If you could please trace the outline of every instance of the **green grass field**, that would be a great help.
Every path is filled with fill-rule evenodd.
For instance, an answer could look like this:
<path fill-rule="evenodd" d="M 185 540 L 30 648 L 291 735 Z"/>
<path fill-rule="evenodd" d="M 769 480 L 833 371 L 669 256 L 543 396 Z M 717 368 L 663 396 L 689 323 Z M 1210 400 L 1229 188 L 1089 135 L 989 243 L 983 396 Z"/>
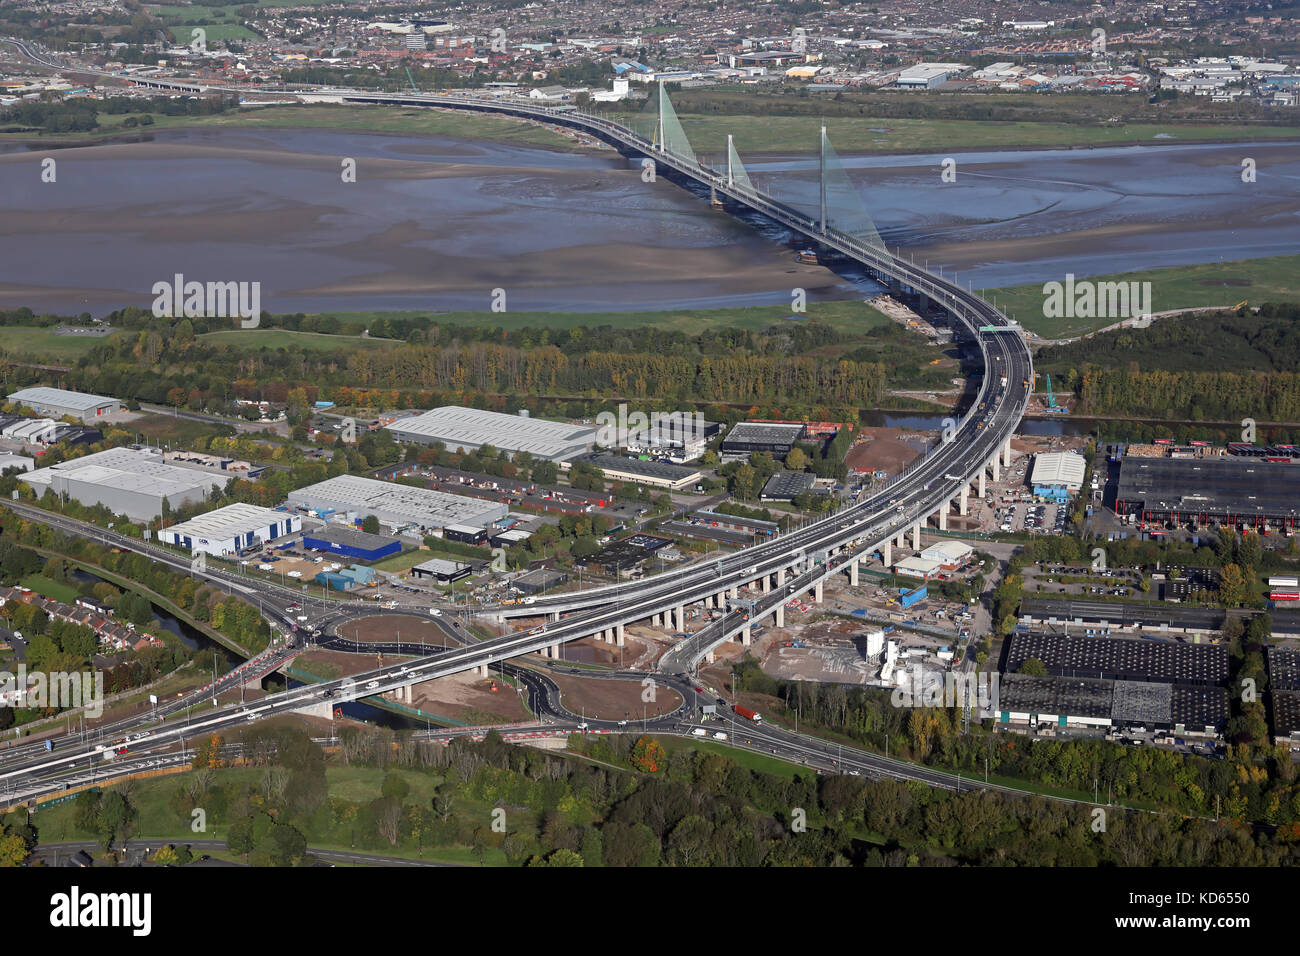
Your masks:
<path fill-rule="evenodd" d="M 236 430 L 231 426 L 215 422 L 199 421 L 160 414 L 144 412 L 137 418 L 122 425 L 124 429 L 148 438 L 156 442 L 168 442 L 187 444 L 199 437 L 217 434 L 224 435 L 232 435 Z"/>
<path fill-rule="evenodd" d="M 210 345 L 228 345 L 235 348 L 260 350 L 286 348 L 297 348 L 312 351 L 320 351 L 368 349 L 383 349 L 403 344 L 395 340 L 294 331 L 281 329 L 267 328 L 263 329 L 236 329 L 205 333 L 197 337 L 202 343 Z"/>
<path fill-rule="evenodd" d="M 1267 301 L 1300 302 L 1300 255 L 1293 255 L 1156 269 L 1129 273 L 1082 277 L 1094 281 L 1149 281 L 1151 285 L 1151 306 L 1153 313 L 1176 309 L 1235 305 L 1244 300 L 1255 306 Z M 1118 319 L 1047 318 L 1042 315 L 1045 297 L 1042 283 L 984 291 L 985 298 L 991 300 L 995 292 L 999 308 L 1012 315 L 1025 327 L 1047 338 L 1067 337 L 1114 324 Z"/>
<path fill-rule="evenodd" d="M 132 781 L 130 801 L 136 812 L 132 838 L 162 839 L 182 844 L 196 838 L 223 839 L 228 835 L 225 822 L 209 820 L 208 831 L 196 835 L 190 830 L 190 814 L 179 814 L 171 804 L 172 796 L 189 780 L 188 773 Z M 443 774 L 367 767 L 329 766 L 325 771 L 330 796 L 363 804 L 380 796 L 383 778 L 390 773 L 403 777 L 411 789 L 404 803 L 429 805 L 435 788 L 443 781 Z M 44 842 L 54 842 L 92 837 L 75 826 L 75 802 L 70 801 L 39 809 L 32 818 Z M 479 860 L 469 847 L 451 846 L 424 849 L 421 855 L 416 847 L 357 848 L 359 852 L 477 865 Z M 259 768 L 225 768 L 214 772 L 214 781 L 232 793 L 244 783 L 257 793 L 266 774 Z M 454 809 L 458 816 L 489 818 L 492 807 L 458 793 Z M 339 828 L 329 835 L 306 836 L 311 847 L 349 850 L 346 828 Z M 484 865 L 505 865 L 504 853 L 490 846 L 484 853 Z"/>
<path fill-rule="evenodd" d="M 425 316 L 441 324 L 496 327 L 504 329 L 594 327 L 635 328 L 645 326 L 696 333 L 705 329 L 731 327 L 760 330 L 773 325 L 794 324 L 798 321 L 815 321 L 845 332 L 859 333 L 890 324 L 889 318 L 860 300 L 808 302 L 806 314 L 798 320 L 790 320 L 791 310 L 782 306 L 760 306 L 708 309 L 635 312 L 583 312 L 579 313 L 460 311 L 436 312 L 403 311 L 387 312 L 323 312 L 346 322 L 373 320 L 378 317 L 403 318 Z M 236 335 L 243 330 L 209 335 Z M 249 329 L 251 334 L 266 334 Z"/>
<path fill-rule="evenodd" d="M 227 40 L 261 40 L 260 36 L 239 23 L 218 23 L 198 24 L 189 23 L 177 25 L 169 25 L 168 29 L 173 40 L 182 44 L 189 44 L 194 36 L 193 30 L 197 28 L 205 31 L 205 38 L 208 43 Z M 193 10 L 187 15 L 193 15 Z"/>
<path fill-rule="evenodd" d="M 1096 147 L 1138 143 L 1221 142 L 1249 140 L 1284 140 L 1300 138 L 1300 126 L 1279 126 L 1151 124 L 1136 123 L 1099 126 L 1044 122 L 987 122 L 968 120 L 858 118 L 829 116 L 824 120 L 830 140 L 839 152 L 918 152 L 986 148 Z M 733 135 L 735 147 L 741 156 L 765 153 L 806 153 L 810 158 L 816 155 L 819 129 L 824 121 L 818 116 L 779 116 L 678 114 L 687 136 L 697 153 L 724 155 L 728 133 Z"/>
<path fill-rule="evenodd" d="M 398 573 L 431 559 L 433 553 L 429 550 L 416 548 L 383 559 L 370 565 L 376 569 L 393 573 Z"/>
<path fill-rule="evenodd" d="M 88 353 L 95 346 L 103 343 L 107 337 L 74 336 L 57 335 L 51 328 L 13 326 L 4 328 L 0 334 L 0 350 L 12 355 L 31 355 L 54 361 L 64 360 L 73 361 Z"/>
<path fill-rule="evenodd" d="M 734 760 L 738 765 L 751 770 L 792 778 L 801 774 L 809 775 L 816 774 L 814 770 L 784 761 L 771 756 L 730 746 L 723 742 L 705 738 L 656 737 L 669 752 L 681 749 L 689 749 L 722 754 Z M 731 722 L 720 722 L 708 725 L 711 733 L 716 730 L 721 730 L 731 736 L 732 730 Z M 743 728 L 737 728 L 741 734 L 743 739 Z"/>
<path fill-rule="evenodd" d="M 469 113 L 409 107 L 375 107 L 323 104 L 280 105 L 242 109 L 238 111 L 206 117 L 176 117 L 170 125 L 228 126 L 246 128 L 320 128 L 468 137 L 557 148 L 573 149 L 574 143 L 571 138 L 528 121 Z"/>
<path fill-rule="evenodd" d="M 28 588 L 45 597 L 68 604 L 74 603 L 79 595 L 78 591 L 74 586 L 56 581 L 38 573 L 29 575 L 20 581 L 21 585 Z"/>
<path fill-rule="evenodd" d="M 199 117 L 152 114 L 154 121 L 150 131 L 197 127 L 268 128 L 311 128 L 457 137 L 495 141 L 571 151 L 577 148 L 572 138 L 531 122 L 503 117 L 411 107 L 370 107 L 327 104 L 298 105 L 250 106 L 224 114 Z M 0 140 L 31 140 L 35 135 L 44 142 L 91 142 L 138 131 L 121 128 L 126 116 L 139 114 L 109 114 L 100 112 L 97 118 L 101 128 L 89 133 L 35 134 L 28 132 L 0 133 Z M 211 40 L 222 27 L 205 27 Z"/>

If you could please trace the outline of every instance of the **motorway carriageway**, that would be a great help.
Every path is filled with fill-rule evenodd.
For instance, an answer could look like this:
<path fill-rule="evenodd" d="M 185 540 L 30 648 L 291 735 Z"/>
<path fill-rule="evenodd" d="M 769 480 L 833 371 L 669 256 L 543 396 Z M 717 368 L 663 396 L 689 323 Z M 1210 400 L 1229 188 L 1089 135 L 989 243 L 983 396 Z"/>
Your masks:
<path fill-rule="evenodd" d="M 943 301 L 980 341 L 986 372 L 980 394 L 991 409 L 977 425 L 973 405 L 950 440 L 899 476 L 877 496 L 770 542 L 682 573 L 667 573 L 616 595 L 614 607 L 590 612 L 553 627 L 487 641 L 471 648 L 460 648 L 411 665 L 393 665 L 329 685 L 324 689 L 346 700 L 488 664 L 659 613 L 792 565 L 810 551 L 828 550 L 882 529 L 864 527 L 889 515 L 889 508 L 897 503 L 905 518 L 891 517 L 889 539 L 897 526 L 921 520 L 940 502 L 948 502 L 976 470 L 998 453 L 1018 422 L 1026 397 L 1021 378 L 1029 375 L 1028 352 L 1017 332 L 986 337 L 977 329 L 980 323 L 1004 325 L 1007 320 L 981 299 L 894 257 L 869 249 L 852 239 L 823 232 L 812 237 Z M 322 700 L 323 691 L 316 687 L 314 695 L 297 689 L 267 698 L 257 708 L 228 708 L 196 726 L 216 730 L 264 715 L 309 707 Z M 716 175 L 690 169 L 673 156 L 657 153 L 670 166 L 808 235 L 810 222 L 754 193 L 740 194 L 716 182 Z M 601 131 L 627 142 L 645 142 L 617 124 L 581 117 L 578 126 L 603 126 Z M 507 109 L 553 122 L 575 123 L 573 114 L 558 116 L 548 110 L 523 107 Z M 484 104 L 441 102 L 436 98 L 425 105 L 452 105 L 478 109 Z M 992 383 L 1005 374 L 1009 383 L 995 398 Z M 252 593 L 255 589 L 218 578 L 224 587 Z M 189 572 L 182 559 L 168 554 L 160 559 Z M 52 515 L 42 512 L 28 516 L 57 525 Z M 996 367 L 987 357 L 990 346 L 998 351 Z M 923 501 L 911 510 L 906 503 L 919 496 Z M 548 603 L 527 609 L 533 613 L 552 607 Z M 356 689 L 357 682 L 368 679 L 364 693 Z M 932 489 L 941 479 L 945 484 L 937 492 Z M 607 603 L 611 594 L 594 597 Z M 951 471 L 966 477 L 946 478 Z M 684 579 L 692 584 L 683 592 Z"/>

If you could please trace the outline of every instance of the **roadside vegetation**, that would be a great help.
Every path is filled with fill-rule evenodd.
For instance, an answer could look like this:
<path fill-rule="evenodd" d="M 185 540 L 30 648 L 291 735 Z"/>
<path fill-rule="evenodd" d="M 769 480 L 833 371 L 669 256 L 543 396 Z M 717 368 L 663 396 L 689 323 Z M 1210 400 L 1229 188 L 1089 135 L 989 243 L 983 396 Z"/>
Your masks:
<path fill-rule="evenodd" d="M 1187 426 L 1167 436 L 1148 428 L 1147 435 L 1224 441 L 1240 440 L 1241 420 L 1300 423 L 1300 303 L 1266 303 L 1257 311 L 1215 312 L 1156 320 L 1148 328 L 1119 330 L 1070 344 L 1044 348 L 1037 354 L 1036 369 L 1052 374 L 1054 385 L 1074 392 L 1078 399 L 1077 411 L 1088 415 L 1159 418 L 1185 421 Z M 1281 442 L 1300 441 L 1299 427 L 1260 429 L 1260 440 Z M 1125 428 L 1122 424 L 1108 423 L 1108 434 Z M 1226 428 L 1197 422 L 1233 423 Z"/>
<path fill-rule="evenodd" d="M 505 744 L 494 732 L 481 742 L 419 743 L 375 729 L 345 729 L 339 752 L 328 756 L 297 727 L 252 728 L 242 737 L 251 767 L 223 768 L 217 739 L 201 747 L 192 773 L 83 793 L 72 802 L 4 819 L 0 848 L 19 861 L 41 840 L 93 838 L 109 853 L 133 835 L 169 839 L 183 862 L 194 809 L 205 810 L 208 838 L 225 839 L 234 858 L 267 867 L 310 864 L 309 846 L 483 865 L 530 866 L 620 866 L 1285 865 L 1297 861 L 1294 827 L 1258 835 L 1234 822 L 1112 810 L 1105 832 L 1093 833 L 1091 807 L 990 792 L 952 793 L 922 785 L 847 776 L 824 776 L 767 762 L 761 769 L 716 748 L 666 747 L 653 736 L 570 737 L 570 746 L 589 761 Z M 1056 762 L 1037 746 L 1025 759 Z M 1222 777 L 1236 772 L 1221 762 Z"/>

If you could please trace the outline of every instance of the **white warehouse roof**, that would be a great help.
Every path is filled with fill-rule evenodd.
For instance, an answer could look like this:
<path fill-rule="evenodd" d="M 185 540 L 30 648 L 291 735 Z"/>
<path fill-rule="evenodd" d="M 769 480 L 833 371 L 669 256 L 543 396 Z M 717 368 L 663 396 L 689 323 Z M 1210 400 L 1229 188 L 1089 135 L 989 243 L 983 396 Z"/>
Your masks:
<path fill-rule="evenodd" d="M 160 454 L 153 451 L 117 447 L 35 470 L 22 476 L 22 480 L 33 486 L 38 495 L 51 485 L 57 476 L 127 490 L 167 496 L 202 488 L 224 487 L 230 476 L 208 474 L 192 469 L 180 468 L 164 463 Z"/>
<path fill-rule="evenodd" d="M 287 497 L 294 506 L 371 514 L 390 524 L 411 523 L 427 529 L 445 528 L 449 525 L 474 525 L 478 528 L 505 517 L 508 512 L 505 504 L 421 488 L 350 475 L 340 475 L 292 492 Z"/>
<path fill-rule="evenodd" d="M 264 531 L 273 523 L 282 524 L 295 517 L 285 512 L 244 503 L 235 503 L 214 510 L 166 528 L 167 533 L 198 539 L 202 538 L 222 540 L 257 531 Z"/>
<path fill-rule="evenodd" d="M 442 442 L 450 451 L 475 449 L 485 444 L 513 453 L 526 450 L 536 457 L 554 460 L 566 460 L 589 451 L 596 439 L 597 429 L 592 426 L 577 425 L 458 406 L 444 406 L 421 414 L 396 421 L 387 427 L 395 439 L 425 443 Z"/>
<path fill-rule="evenodd" d="M 941 569 L 941 563 L 936 560 L 928 560 L 920 556 L 912 556 L 897 562 L 890 570 L 894 573 L 904 576 L 925 578 L 935 573 Z"/>
<path fill-rule="evenodd" d="M 51 405 L 84 411 L 93 409 L 101 405 L 117 403 L 118 399 L 51 387 L 39 386 L 20 390 L 8 395 L 9 400 L 28 405 Z"/>
<path fill-rule="evenodd" d="M 945 564 L 959 564 L 967 560 L 973 553 L 973 548 L 961 541 L 943 541 L 932 545 L 921 552 L 920 557 L 928 561 L 939 561 Z"/>
<path fill-rule="evenodd" d="M 1035 456 L 1031 478 L 1031 483 L 1037 485 L 1063 485 L 1072 490 L 1081 488 L 1085 472 L 1085 460 L 1080 454 L 1068 453 L 1041 453 Z"/>

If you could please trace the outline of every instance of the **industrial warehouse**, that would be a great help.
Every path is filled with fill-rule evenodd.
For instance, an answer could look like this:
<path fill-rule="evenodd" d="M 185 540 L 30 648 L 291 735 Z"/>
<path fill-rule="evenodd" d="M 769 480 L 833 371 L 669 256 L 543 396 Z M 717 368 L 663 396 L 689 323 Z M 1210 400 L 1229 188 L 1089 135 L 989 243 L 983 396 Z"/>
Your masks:
<path fill-rule="evenodd" d="M 41 444 L 46 445 L 62 442 L 72 445 L 93 443 L 102 440 L 103 436 L 101 430 L 82 425 L 74 425 L 48 418 L 33 418 L 16 415 L 0 415 L 0 437 L 29 444 Z"/>
<path fill-rule="evenodd" d="M 68 416 L 87 422 L 121 410 L 119 399 L 51 387 L 39 386 L 20 390 L 8 395 L 9 401 L 28 407 L 43 415 L 57 419 Z"/>
<path fill-rule="evenodd" d="M 234 503 L 161 530 L 158 536 L 163 543 L 185 548 L 194 553 L 203 552 L 217 557 L 236 555 L 285 535 L 299 531 L 302 527 L 301 518 L 288 512 L 270 509 L 243 503 Z"/>
<path fill-rule="evenodd" d="M 515 415 L 457 406 L 444 406 L 418 415 L 398 420 L 386 427 L 396 441 L 426 445 L 441 443 L 450 452 L 471 452 L 487 444 L 512 455 L 525 451 L 537 458 L 559 462 L 571 460 L 589 452 L 596 442 L 597 430 L 594 426 L 577 425 L 532 418 L 525 414 Z"/>
<path fill-rule="evenodd" d="M 149 520 L 161 515 L 164 501 L 171 509 L 206 501 L 214 489 L 223 489 L 231 477 L 165 463 L 161 453 L 147 449 L 114 448 L 26 473 L 21 477 L 39 497 L 49 490 L 88 506 L 102 505 L 114 512 L 138 520 Z"/>
<path fill-rule="evenodd" d="M 1228 713 L 1225 685 L 1230 674 L 1226 646 L 1174 641 L 1021 632 L 1008 639 L 997 707 L 1000 722 L 1067 727 L 1148 727 L 1194 735 L 1216 735 L 1226 721 Z M 1041 663 L 1047 675 L 1019 673 L 1029 660 Z"/>
<path fill-rule="evenodd" d="M 1079 492 L 1085 477 L 1086 463 L 1082 455 L 1069 452 L 1062 453 L 1042 453 L 1034 456 L 1031 479 L 1034 495 L 1052 500 L 1058 503 L 1064 503 L 1070 496 Z"/>
<path fill-rule="evenodd" d="M 1173 683 L 1217 687 L 1227 681 L 1229 673 L 1227 648 L 1221 645 L 1181 643 L 1174 641 L 1031 633 L 1013 635 L 1009 640 L 1005 663 L 1007 672 L 1019 672 L 1027 660 L 1037 660 L 1043 664 L 1047 673 L 1054 676 Z"/>
<path fill-rule="evenodd" d="M 606 478 L 616 481 L 672 490 L 688 489 L 703 479 L 700 470 L 661 462 L 636 459 L 613 455 L 595 455 L 585 459 L 590 464 L 600 468 Z"/>
<path fill-rule="evenodd" d="M 358 560 L 372 562 L 399 553 L 402 549 L 401 541 L 395 537 L 373 534 L 338 524 L 327 524 L 322 527 L 305 532 L 302 539 L 304 549 L 345 556 Z"/>
<path fill-rule="evenodd" d="M 1216 736 L 1228 718 L 1227 693 L 1224 688 L 1151 682 L 1080 678 L 1045 677 L 1008 673 L 1000 677 L 996 709 L 998 722 L 1005 724 L 1106 729 L 1114 727 L 1144 727 L 1200 736 Z"/>
<path fill-rule="evenodd" d="M 1225 611 L 1217 608 L 1184 606 L 1165 603 L 1076 600 L 1034 597 L 1024 597 L 1021 602 L 1019 622 L 1025 626 L 1071 626 L 1129 630 L 1144 629 L 1199 635 L 1208 635 L 1222 630 L 1226 616 Z"/>
<path fill-rule="evenodd" d="M 1269 678 L 1269 686 L 1272 709 L 1272 723 L 1275 741 L 1293 741 L 1300 737 L 1300 651 L 1272 646 L 1266 648 L 1266 660 Z"/>
<path fill-rule="evenodd" d="M 1128 456 L 1122 458 L 1114 508 L 1118 516 L 1132 516 L 1140 523 L 1210 524 L 1215 523 L 1261 528 L 1269 524 L 1291 531 L 1300 519 L 1300 470 L 1293 465 L 1250 459 L 1216 458 L 1177 459 Z"/>
<path fill-rule="evenodd" d="M 798 496 L 813 489 L 816 481 L 816 476 L 812 474 L 803 472 L 781 471 L 774 474 L 768 479 L 760 493 L 760 501 L 791 501 Z"/>
<path fill-rule="evenodd" d="M 411 576 L 418 579 L 429 578 L 443 584 L 449 584 L 470 576 L 474 569 L 474 564 L 439 558 L 434 558 L 412 567 L 409 572 Z"/>
<path fill-rule="evenodd" d="M 289 493 L 288 501 L 291 506 L 313 512 L 322 518 L 338 514 L 351 520 L 372 515 L 395 532 L 412 530 L 421 533 L 431 533 L 453 525 L 487 526 L 506 517 L 508 510 L 506 504 L 350 475 L 340 475 Z"/>
<path fill-rule="evenodd" d="M 747 458 L 753 452 L 770 453 L 776 460 L 783 460 L 804 435 L 804 425 L 796 423 L 740 422 L 725 437 L 721 446 L 722 458 L 727 459 Z"/>

